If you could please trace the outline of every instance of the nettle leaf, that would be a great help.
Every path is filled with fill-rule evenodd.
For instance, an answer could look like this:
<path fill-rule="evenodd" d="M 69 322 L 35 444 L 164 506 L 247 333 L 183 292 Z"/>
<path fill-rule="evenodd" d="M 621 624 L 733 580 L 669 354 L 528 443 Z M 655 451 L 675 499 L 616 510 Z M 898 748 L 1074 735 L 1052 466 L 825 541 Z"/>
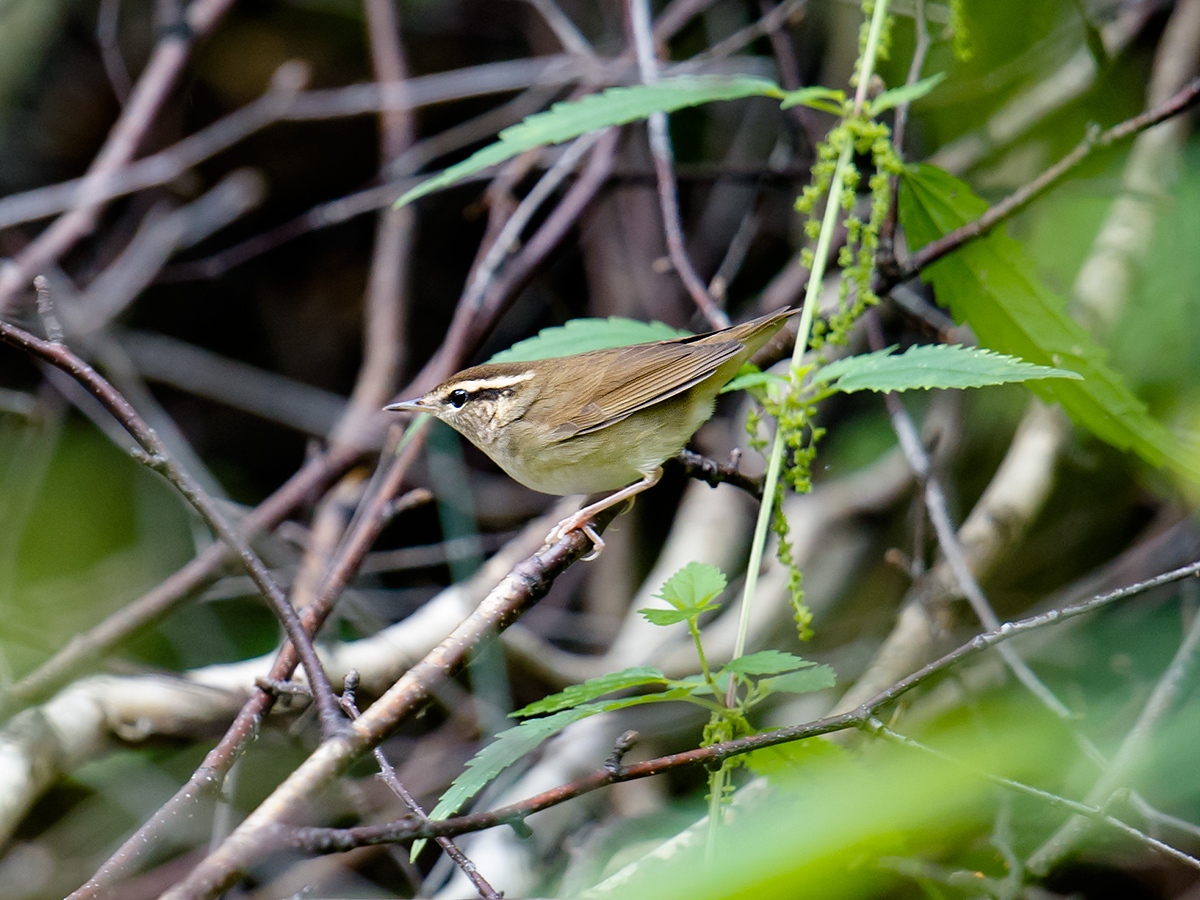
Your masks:
<path fill-rule="evenodd" d="M 753 96 L 766 96 L 782 100 L 790 96 L 771 80 L 753 77 L 688 76 L 662 80 L 655 84 L 613 88 L 575 100 L 556 103 L 547 111 L 533 115 L 499 133 L 497 141 L 406 192 L 396 203 L 396 207 L 403 206 L 422 196 L 452 184 L 472 174 L 534 148 L 560 143 L 612 125 L 619 125 L 646 118 L 655 112 L 668 112 L 716 101 L 730 100 Z M 807 102 L 803 97 L 795 102 Z"/>
<path fill-rule="evenodd" d="M 1106 365 L 1106 352 L 1093 341 L 1089 333 L 1066 313 L 1064 300 L 1050 291 L 1033 273 L 1035 264 L 1001 226 L 926 267 L 921 276 L 933 285 L 939 302 L 947 306 L 957 321 L 968 322 L 983 346 L 1036 363 L 1072 370 L 1084 376 L 1082 380 L 1050 379 L 1030 383 L 1030 389 L 1046 400 L 1060 403 L 1073 420 L 1117 448 L 1131 450 L 1153 465 L 1166 465 L 1195 482 L 1200 482 L 1200 456 L 1149 414 L 1146 406 L 1129 388 L 1122 377 Z M 959 226 L 978 218 L 988 206 L 964 183 L 936 167 L 923 165 L 907 170 L 899 185 L 899 217 L 913 251 Z"/>
<path fill-rule="evenodd" d="M 659 626 L 667 626 L 683 622 L 703 612 L 719 608 L 719 604 L 709 604 L 703 607 L 682 609 L 644 608 L 637 611 L 652 624 Z"/>
<path fill-rule="evenodd" d="M 650 685 L 666 685 L 669 681 L 661 671 L 650 667 L 634 667 L 590 679 L 580 684 L 569 686 L 560 692 L 546 697 L 510 714 L 514 717 L 523 717 L 555 712 L 593 701 L 606 694 L 634 687 Z"/>
<path fill-rule="evenodd" d="M 718 568 L 699 562 L 691 562 L 684 566 L 668 579 L 657 596 L 680 610 L 701 611 L 707 608 L 710 601 L 724 591 L 727 583 L 724 574 Z"/>
<path fill-rule="evenodd" d="M 570 320 L 562 325 L 543 329 L 535 336 L 518 342 L 509 348 L 494 355 L 488 362 L 522 362 L 561 357 L 589 351 L 660 341 L 689 336 L 690 332 L 677 329 L 658 321 L 648 322 L 615 316 L 606 318 L 582 318 Z"/>
<path fill-rule="evenodd" d="M 763 679 L 756 683 L 759 689 L 774 692 L 805 693 L 831 688 L 836 684 L 836 675 L 833 669 L 826 665 L 815 665 L 811 667 Z"/>
<path fill-rule="evenodd" d="M 795 669 L 811 667 L 817 664 L 792 654 L 777 650 L 764 650 L 742 656 L 730 662 L 721 669 L 721 673 L 734 673 L 744 675 L 770 675 Z"/>
<path fill-rule="evenodd" d="M 821 368 L 813 377 L 813 382 L 830 382 L 833 389 L 847 393 L 864 390 L 891 392 L 919 389 L 971 388 L 1048 378 L 1082 379 L 1081 375 L 1073 371 L 1038 365 L 1010 356 L 978 348 L 937 344 L 913 346 L 900 355 L 893 355 L 895 347 L 841 359 Z"/>
<path fill-rule="evenodd" d="M 884 111 L 906 103 L 910 103 L 927 95 L 946 78 L 946 73 L 939 73 L 909 85 L 903 85 L 885 91 L 869 104 L 869 115 L 873 117 Z"/>

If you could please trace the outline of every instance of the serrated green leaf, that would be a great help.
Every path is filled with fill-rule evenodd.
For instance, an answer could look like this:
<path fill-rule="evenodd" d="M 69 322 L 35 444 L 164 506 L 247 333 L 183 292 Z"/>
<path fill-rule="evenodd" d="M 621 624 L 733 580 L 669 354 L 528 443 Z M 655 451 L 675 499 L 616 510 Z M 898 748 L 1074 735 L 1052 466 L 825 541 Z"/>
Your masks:
<path fill-rule="evenodd" d="M 667 684 L 668 680 L 662 672 L 652 667 L 632 667 L 624 670 L 590 679 L 580 684 L 572 685 L 557 693 L 546 697 L 510 714 L 513 717 L 525 717 L 555 712 L 593 701 L 607 694 L 634 687 Z"/>
<path fill-rule="evenodd" d="M 601 711 L 599 704 L 590 704 L 560 711 L 553 715 L 532 719 L 497 734 L 495 739 L 468 761 L 464 770 L 452 783 L 429 814 L 430 819 L 442 819 L 454 814 L 471 798 L 509 766 L 547 739 L 572 723 Z M 422 840 L 413 842 L 409 857 L 415 860 L 426 842 Z"/>
<path fill-rule="evenodd" d="M 921 345 L 911 347 L 901 355 L 892 355 L 896 348 L 890 347 L 876 352 L 843 358 L 821 368 L 813 377 L 813 382 L 830 382 L 833 389 L 847 393 L 864 390 L 892 392 L 920 389 L 962 389 L 1048 378 L 1082 379 L 1081 375 L 1073 371 L 1038 365 L 992 351 L 955 345 Z"/>
<path fill-rule="evenodd" d="M 727 583 L 724 575 L 718 568 L 699 562 L 691 562 L 684 566 L 668 579 L 661 590 L 656 596 L 664 600 L 677 609 L 684 610 L 699 611 L 706 607 L 711 600 L 724 591 Z"/>
<path fill-rule="evenodd" d="M 875 116 L 884 111 L 905 103 L 910 103 L 927 95 L 946 78 L 946 73 L 939 73 L 909 85 L 904 85 L 884 91 L 870 105 L 870 116 Z"/>
<path fill-rule="evenodd" d="M 804 693 L 826 689 L 835 686 L 836 676 L 833 669 L 826 665 L 816 665 L 811 667 L 760 680 L 757 684 L 759 688 L 774 692 Z"/>
<path fill-rule="evenodd" d="M 648 322 L 614 316 L 606 318 L 582 318 L 570 320 L 562 325 L 543 329 L 535 336 L 518 342 L 509 348 L 494 355 L 488 362 L 522 362 L 561 357 L 594 350 L 626 346 L 689 336 L 689 332 L 675 328 L 658 321 Z"/>
<path fill-rule="evenodd" d="M 757 96 L 784 98 L 786 93 L 771 80 L 754 77 L 689 76 L 662 80 L 655 84 L 613 88 L 575 100 L 556 103 L 547 111 L 533 115 L 499 133 L 497 141 L 406 192 L 396 203 L 396 207 L 403 206 L 424 195 L 452 184 L 474 173 L 536 147 L 561 143 L 589 132 L 646 118 L 655 112 L 669 112 L 710 102 Z"/>
<path fill-rule="evenodd" d="M 811 667 L 814 663 L 787 652 L 775 650 L 766 650 L 744 655 L 730 662 L 721 669 L 721 673 L 730 672 L 743 675 L 770 675 L 795 669 Z"/>
<path fill-rule="evenodd" d="M 1131 450 L 1155 466 L 1164 464 L 1200 484 L 1200 456 L 1149 415 L 1146 406 L 1127 386 L 1121 376 L 1106 365 L 1106 353 L 1093 342 L 1087 331 L 1066 315 L 1064 302 L 1033 275 L 1035 265 L 1002 227 L 967 244 L 924 269 L 922 277 L 933 285 L 939 302 L 947 306 L 956 320 L 968 322 L 983 346 L 1033 362 L 1077 371 L 1084 380 L 1052 379 L 1030 383 L 1030 389 L 1046 400 L 1059 402 L 1074 421 L 1117 448 Z M 955 228 L 978 218 L 988 206 L 964 183 L 934 166 L 922 165 L 907 171 L 901 180 L 898 212 L 910 246 L 914 251 Z"/>

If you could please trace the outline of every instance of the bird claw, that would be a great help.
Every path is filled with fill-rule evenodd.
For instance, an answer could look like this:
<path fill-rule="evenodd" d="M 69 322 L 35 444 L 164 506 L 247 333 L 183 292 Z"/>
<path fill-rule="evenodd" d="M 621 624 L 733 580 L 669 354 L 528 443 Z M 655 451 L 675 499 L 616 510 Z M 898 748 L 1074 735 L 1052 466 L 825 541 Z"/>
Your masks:
<path fill-rule="evenodd" d="M 590 517 L 581 517 L 576 514 L 565 519 L 556 525 L 548 535 L 546 540 L 548 544 L 556 543 L 573 531 L 579 530 L 583 532 L 593 544 L 593 548 L 591 552 L 581 558 L 585 561 L 595 560 L 605 548 L 605 542 L 591 525 Z"/>

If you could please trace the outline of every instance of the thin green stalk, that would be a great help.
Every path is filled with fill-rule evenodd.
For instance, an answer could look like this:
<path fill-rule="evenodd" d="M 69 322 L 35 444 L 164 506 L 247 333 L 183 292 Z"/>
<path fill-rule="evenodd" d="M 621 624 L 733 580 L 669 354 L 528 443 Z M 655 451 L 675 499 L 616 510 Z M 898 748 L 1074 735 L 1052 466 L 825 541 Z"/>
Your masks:
<path fill-rule="evenodd" d="M 809 277 L 792 359 L 794 369 L 801 363 L 808 344 L 829 250 L 837 224 L 846 169 L 852 160 L 853 146 L 852 140 L 843 149 L 837 161 L 828 191 L 826 207 Z M 782 461 L 784 445 L 782 433 L 777 427 L 769 456 L 762 501 L 757 519 L 745 581 L 734 653 L 735 659 L 743 655 L 748 629 L 751 600 L 754 594 L 765 548 Z M 888 0 L 877 0 L 860 69 L 853 114 L 860 115 L 865 105 L 867 86 L 875 67 L 883 24 L 886 19 Z M 726 705 L 732 705 L 732 697 L 728 697 Z M 734 690 L 734 682 L 730 681 L 730 692 Z"/>
<path fill-rule="evenodd" d="M 855 144 L 852 138 L 841 151 L 828 190 L 826 206 L 806 290 L 792 361 L 793 369 L 799 368 L 809 341 L 829 252 L 839 215 L 846 172 L 852 160 Z M 756 524 L 744 586 L 733 659 L 743 656 L 748 629 L 751 600 L 755 592 L 772 516 L 774 502 L 782 465 L 784 445 L 782 430 L 777 426 L 769 457 L 761 504 Z M 883 25 L 886 19 L 888 0 L 876 1 L 859 72 L 853 110 L 853 116 L 860 116 L 865 106 L 867 88 L 875 67 Z M 729 769 L 724 765 L 710 777 L 709 825 L 706 837 L 706 858 L 710 861 L 714 858 L 716 835 L 722 816 L 722 802 Z M 731 678 L 726 698 L 726 708 L 733 708 L 736 698 L 736 678 Z"/>

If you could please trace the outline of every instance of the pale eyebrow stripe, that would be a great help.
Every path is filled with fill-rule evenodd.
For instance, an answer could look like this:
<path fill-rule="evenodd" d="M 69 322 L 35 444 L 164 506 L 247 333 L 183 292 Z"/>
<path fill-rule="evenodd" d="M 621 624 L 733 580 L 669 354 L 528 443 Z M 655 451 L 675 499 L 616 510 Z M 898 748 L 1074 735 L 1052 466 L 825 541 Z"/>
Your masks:
<path fill-rule="evenodd" d="M 526 381 L 533 377 L 534 373 L 530 371 L 516 375 L 510 375 L 464 381 L 454 385 L 454 389 L 472 393 L 483 390 L 506 388 Z"/>

